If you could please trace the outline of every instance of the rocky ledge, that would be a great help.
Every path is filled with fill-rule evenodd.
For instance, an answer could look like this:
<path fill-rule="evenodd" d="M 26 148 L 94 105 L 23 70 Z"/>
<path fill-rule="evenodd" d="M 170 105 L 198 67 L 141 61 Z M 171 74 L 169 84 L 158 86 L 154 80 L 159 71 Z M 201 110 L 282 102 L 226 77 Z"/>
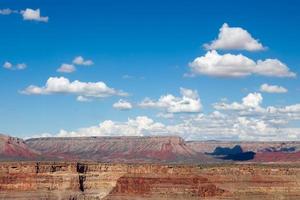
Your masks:
<path fill-rule="evenodd" d="M 300 166 L 278 165 L 253 165 L 249 164 L 213 165 L 174 165 L 152 164 L 120 164 L 63 162 L 6 162 L 0 164 L 0 199 L 102 199 L 198 199 L 202 198 L 209 199 L 275 199 L 279 197 L 282 199 L 300 199 Z"/>

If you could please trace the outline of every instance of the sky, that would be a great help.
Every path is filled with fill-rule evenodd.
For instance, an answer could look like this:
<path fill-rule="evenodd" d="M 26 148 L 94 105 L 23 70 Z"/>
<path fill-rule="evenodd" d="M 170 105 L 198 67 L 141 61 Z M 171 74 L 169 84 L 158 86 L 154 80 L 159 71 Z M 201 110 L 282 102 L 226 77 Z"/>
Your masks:
<path fill-rule="evenodd" d="M 119 0 L 0 0 L 0 132 L 22 138 L 52 136 L 120 136 L 177 135 L 187 140 L 300 140 L 300 83 L 299 78 L 300 55 L 300 14 L 298 10 L 300 3 L 292 0 L 262 1 L 213 0 L 208 1 L 134 0 L 123 1 Z"/>

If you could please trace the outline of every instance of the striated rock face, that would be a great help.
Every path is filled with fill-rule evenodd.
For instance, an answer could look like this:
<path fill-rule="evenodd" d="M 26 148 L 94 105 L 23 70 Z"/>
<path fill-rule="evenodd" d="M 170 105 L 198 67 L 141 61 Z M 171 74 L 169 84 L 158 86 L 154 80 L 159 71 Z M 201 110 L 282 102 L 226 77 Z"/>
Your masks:
<path fill-rule="evenodd" d="M 144 197 L 161 197 L 166 196 L 169 198 L 175 198 L 179 196 L 188 198 L 195 197 L 210 197 L 221 196 L 225 191 L 217 187 L 213 184 L 209 182 L 207 178 L 196 176 L 198 175 L 190 176 L 192 175 L 182 176 L 179 175 L 175 177 L 170 176 L 168 177 L 141 177 L 138 175 L 133 175 L 129 176 L 126 176 L 119 178 L 116 185 L 109 195 L 105 199 L 112 199 L 119 196 Z"/>
<path fill-rule="evenodd" d="M 28 147 L 24 140 L 23 140 L 19 138 L 12 137 L 0 134 L 0 160 L 7 160 L 26 159 L 32 159 L 38 156 L 39 154 L 38 152 Z"/>
<path fill-rule="evenodd" d="M 26 144 L 32 148 L 46 155 L 59 157 L 65 159 L 70 159 L 79 160 L 77 159 L 91 160 L 105 162 L 115 162 L 138 163 L 156 162 L 163 163 L 203 163 L 216 161 L 215 159 L 195 151 L 187 146 L 184 140 L 179 137 L 165 137 L 161 136 L 159 137 L 85 137 L 63 138 L 39 138 L 26 140 Z"/>
<path fill-rule="evenodd" d="M 0 199 L 30 199 L 34 200 L 41 199 L 108 199 L 112 200 L 123 199 L 201 199 L 263 199 L 300 199 L 300 166 L 280 165 L 253 165 L 245 164 L 204 166 L 181 165 L 141 164 L 116 164 L 94 163 L 58 162 L 8 162 L 6 163 L 0 163 Z"/>

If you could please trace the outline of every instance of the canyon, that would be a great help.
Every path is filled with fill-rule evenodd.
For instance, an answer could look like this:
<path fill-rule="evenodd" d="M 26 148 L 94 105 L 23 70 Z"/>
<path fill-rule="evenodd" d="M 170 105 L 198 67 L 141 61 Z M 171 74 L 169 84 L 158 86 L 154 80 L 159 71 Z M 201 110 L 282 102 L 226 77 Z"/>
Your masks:
<path fill-rule="evenodd" d="M 36 200 L 40 199 L 83 200 L 103 199 L 108 200 L 135 200 L 146 199 L 150 200 L 167 199 L 181 200 L 190 199 L 209 199 L 213 200 L 226 199 L 260 199 L 264 200 L 273 199 L 300 199 L 300 142 L 246 142 L 224 141 L 188 141 L 176 136 L 122 137 L 95 137 L 35 138 L 25 140 L 5 135 L 0 135 L 0 199 L 23 200 L 27 199 Z"/>
<path fill-rule="evenodd" d="M 71 199 L 75 200 L 80 199 L 104 199 L 108 200 L 125 199 L 235 199 L 300 199 L 300 170 L 299 165 L 272 165 L 236 164 L 196 165 L 177 165 L 155 164 L 128 164 L 81 162 L 30 162 L 12 162 L 0 163 L 0 199 Z"/>

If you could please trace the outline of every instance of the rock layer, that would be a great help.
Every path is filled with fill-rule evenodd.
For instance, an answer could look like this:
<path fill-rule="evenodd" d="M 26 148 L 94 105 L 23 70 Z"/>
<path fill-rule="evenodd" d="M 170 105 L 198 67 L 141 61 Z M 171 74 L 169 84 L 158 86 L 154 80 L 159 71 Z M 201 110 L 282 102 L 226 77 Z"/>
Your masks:
<path fill-rule="evenodd" d="M 151 164 L 117 164 L 95 163 L 57 162 L 9 162 L 5 163 L 0 163 L 0 199 L 102 199 L 112 199 L 110 200 L 122 199 L 199 199 L 203 198 L 208 199 L 300 199 L 300 167 L 296 165 L 295 166 L 283 165 L 252 165 L 248 164 L 222 165 L 173 165 Z"/>

